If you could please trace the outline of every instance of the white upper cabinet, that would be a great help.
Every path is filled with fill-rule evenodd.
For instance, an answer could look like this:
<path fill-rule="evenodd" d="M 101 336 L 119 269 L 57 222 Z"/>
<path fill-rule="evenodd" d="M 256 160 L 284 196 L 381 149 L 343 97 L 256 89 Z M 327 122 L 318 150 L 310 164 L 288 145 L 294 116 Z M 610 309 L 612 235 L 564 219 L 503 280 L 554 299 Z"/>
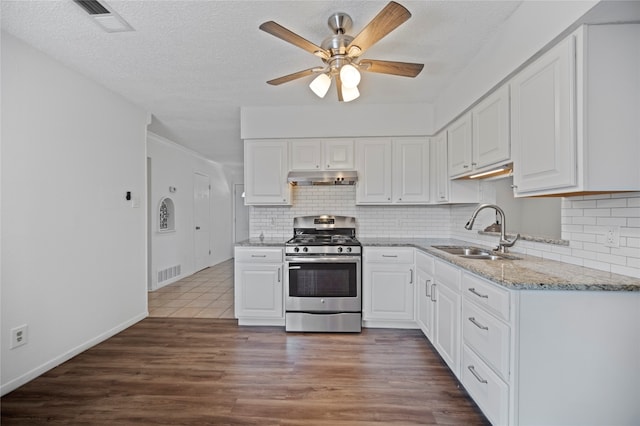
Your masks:
<path fill-rule="evenodd" d="M 462 175 L 471 171 L 473 166 L 472 163 L 472 135 L 471 114 L 467 113 L 454 122 L 447 128 L 448 148 L 448 153 L 449 175 L 452 177 Z"/>
<path fill-rule="evenodd" d="M 433 160 L 431 166 L 433 173 L 432 186 L 433 194 L 432 198 L 434 203 L 476 203 L 480 201 L 480 192 L 479 181 L 467 179 L 451 180 L 449 177 L 447 156 L 448 152 L 447 133 L 448 132 L 444 131 L 431 138 L 431 147 Z"/>
<path fill-rule="evenodd" d="M 358 140 L 356 152 L 358 176 L 356 199 L 356 204 L 429 204 L 430 195 L 429 146 L 428 139 L 423 137 L 403 137 L 391 139 L 383 138 Z"/>
<path fill-rule="evenodd" d="M 396 203 L 423 204 L 429 202 L 430 194 L 429 157 L 429 144 L 426 138 L 418 137 L 413 138 L 405 138 L 393 141 L 393 201 Z"/>
<path fill-rule="evenodd" d="M 356 160 L 358 173 L 358 179 L 356 191 L 356 203 L 385 204 L 391 203 L 392 187 L 391 183 L 392 153 L 390 139 L 366 139 L 368 140 L 358 140 Z"/>
<path fill-rule="evenodd" d="M 324 165 L 327 170 L 353 170 L 355 166 L 354 155 L 354 144 L 353 140 L 325 140 L 323 143 Z"/>
<path fill-rule="evenodd" d="M 476 173 L 484 169 L 510 161 L 509 108 L 509 87 L 505 85 L 489 95 L 469 112 L 458 119 L 447 128 L 449 151 L 449 176 L 454 177 L 460 177 Z"/>
<path fill-rule="evenodd" d="M 505 85 L 494 92 L 472 109 L 472 167 L 476 170 L 496 165 L 510 160 L 509 109 L 509 86 Z"/>
<path fill-rule="evenodd" d="M 575 38 L 571 36 L 557 45 L 515 77 L 511 82 L 512 94 L 512 135 L 514 159 L 514 183 L 517 193 L 524 193 L 536 190 L 546 190 L 573 186 L 576 182 L 576 158 L 577 152 L 575 126 L 572 116 L 575 108 L 574 90 L 575 84 L 574 60 L 575 56 Z"/>
<path fill-rule="evenodd" d="M 514 191 L 517 196 L 550 195 L 597 192 L 640 191 L 640 145 L 638 141 L 638 118 L 640 114 L 638 91 L 640 84 L 640 51 L 637 47 L 640 34 L 640 24 L 584 26 L 555 46 L 518 74 L 511 82 L 511 135 L 514 166 Z"/>
<path fill-rule="evenodd" d="M 320 170 L 323 164 L 322 153 L 322 141 L 318 140 L 300 140 L 298 141 L 291 141 L 289 145 L 290 157 L 290 170 L 297 171 Z"/>
<path fill-rule="evenodd" d="M 287 182 L 288 166 L 288 141 L 274 140 L 246 140 L 244 150 L 245 205 L 289 205 L 291 199 L 289 186 Z"/>
<path fill-rule="evenodd" d="M 295 171 L 330 170 L 353 170 L 355 166 L 354 157 L 354 142 L 350 139 L 320 140 L 315 139 L 308 140 L 293 140 L 289 142 L 290 154 L 290 170 Z"/>

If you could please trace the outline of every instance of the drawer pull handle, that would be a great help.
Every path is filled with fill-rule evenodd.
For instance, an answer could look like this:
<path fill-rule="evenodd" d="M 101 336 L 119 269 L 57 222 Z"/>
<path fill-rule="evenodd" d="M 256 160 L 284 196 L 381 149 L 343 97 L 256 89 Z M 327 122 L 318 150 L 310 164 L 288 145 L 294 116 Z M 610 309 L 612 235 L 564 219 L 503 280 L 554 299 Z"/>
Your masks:
<path fill-rule="evenodd" d="M 279 267 L 277 271 L 277 282 L 281 282 L 281 268 Z"/>
<path fill-rule="evenodd" d="M 473 365 L 469 365 L 467 368 L 474 376 L 480 383 L 486 384 L 488 383 L 487 380 L 483 379 L 476 371 Z"/>
<path fill-rule="evenodd" d="M 431 295 L 429 294 L 429 290 L 430 284 L 429 286 L 430 280 L 425 280 L 426 293 L 426 297 L 432 298 L 431 297 Z"/>
<path fill-rule="evenodd" d="M 434 298 L 435 294 L 435 288 L 436 284 L 435 281 L 432 285 L 431 300 L 431 301 L 435 303 L 437 300 Z"/>
<path fill-rule="evenodd" d="M 410 271 L 410 279 L 409 284 L 413 284 L 413 271 L 412 269 L 408 270 Z"/>
<path fill-rule="evenodd" d="M 252 254 L 251 257 L 256 258 L 264 258 L 267 256 L 265 255 L 258 255 Z"/>
<path fill-rule="evenodd" d="M 389 258 L 396 258 L 399 256 L 395 255 L 387 255 L 383 254 L 382 257 Z"/>
<path fill-rule="evenodd" d="M 488 330 L 489 328 L 476 321 L 475 317 L 469 317 L 468 320 L 472 323 L 479 328 L 483 330 Z"/>
<path fill-rule="evenodd" d="M 489 299 L 487 298 L 490 296 L 479 293 L 474 289 L 476 288 L 470 288 L 467 290 L 481 298 L 485 298 Z"/>

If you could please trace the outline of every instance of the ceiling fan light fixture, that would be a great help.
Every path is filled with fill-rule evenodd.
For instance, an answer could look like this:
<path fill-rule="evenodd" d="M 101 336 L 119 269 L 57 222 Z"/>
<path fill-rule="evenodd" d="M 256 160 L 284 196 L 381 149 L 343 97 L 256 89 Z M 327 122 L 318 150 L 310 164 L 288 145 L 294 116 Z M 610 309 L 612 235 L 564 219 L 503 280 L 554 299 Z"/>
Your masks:
<path fill-rule="evenodd" d="M 361 78 L 360 73 L 357 68 L 350 64 L 345 64 L 340 69 L 340 78 L 342 82 L 343 88 L 351 89 L 356 88 L 357 91 L 357 86 L 360 82 Z"/>
<path fill-rule="evenodd" d="M 310 89 L 319 97 L 323 99 L 330 87 L 331 83 L 331 78 L 327 74 L 323 73 L 315 78 L 309 85 Z"/>
<path fill-rule="evenodd" d="M 343 101 L 345 102 L 349 102 L 356 99 L 360 96 L 360 93 L 357 87 L 346 87 L 343 83 L 342 87 L 342 91 Z"/>

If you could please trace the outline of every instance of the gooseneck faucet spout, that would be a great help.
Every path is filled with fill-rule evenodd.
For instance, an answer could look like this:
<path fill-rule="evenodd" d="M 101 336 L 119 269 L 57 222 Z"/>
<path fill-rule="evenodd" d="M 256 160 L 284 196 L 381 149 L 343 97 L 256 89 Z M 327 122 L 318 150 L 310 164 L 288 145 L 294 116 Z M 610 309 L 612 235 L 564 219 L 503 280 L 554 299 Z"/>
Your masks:
<path fill-rule="evenodd" d="M 513 240 L 508 240 L 505 235 L 506 225 L 505 213 L 499 206 L 492 204 L 482 204 L 474 211 L 471 217 L 464 227 L 466 230 L 471 230 L 474 224 L 475 220 L 477 216 L 480 211 L 486 208 L 491 208 L 495 210 L 499 215 L 501 220 L 501 232 L 499 245 L 496 249 L 503 253 L 507 253 L 507 247 L 512 247 L 519 238 L 521 234 L 517 234 Z"/>

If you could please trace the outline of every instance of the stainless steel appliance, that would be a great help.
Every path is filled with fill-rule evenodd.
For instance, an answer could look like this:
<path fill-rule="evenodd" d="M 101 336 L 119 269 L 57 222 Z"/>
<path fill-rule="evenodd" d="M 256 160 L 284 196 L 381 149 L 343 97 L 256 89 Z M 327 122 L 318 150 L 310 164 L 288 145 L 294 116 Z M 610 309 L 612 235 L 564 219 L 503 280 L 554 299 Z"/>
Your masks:
<path fill-rule="evenodd" d="M 285 317 L 286 331 L 321 332 L 360 332 L 362 312 L 361 245 L 355 237 L 355 217 L 321 215 L 294 218 L 294 237 L 285 244 L 286 277 L 285 286 Z"/>

